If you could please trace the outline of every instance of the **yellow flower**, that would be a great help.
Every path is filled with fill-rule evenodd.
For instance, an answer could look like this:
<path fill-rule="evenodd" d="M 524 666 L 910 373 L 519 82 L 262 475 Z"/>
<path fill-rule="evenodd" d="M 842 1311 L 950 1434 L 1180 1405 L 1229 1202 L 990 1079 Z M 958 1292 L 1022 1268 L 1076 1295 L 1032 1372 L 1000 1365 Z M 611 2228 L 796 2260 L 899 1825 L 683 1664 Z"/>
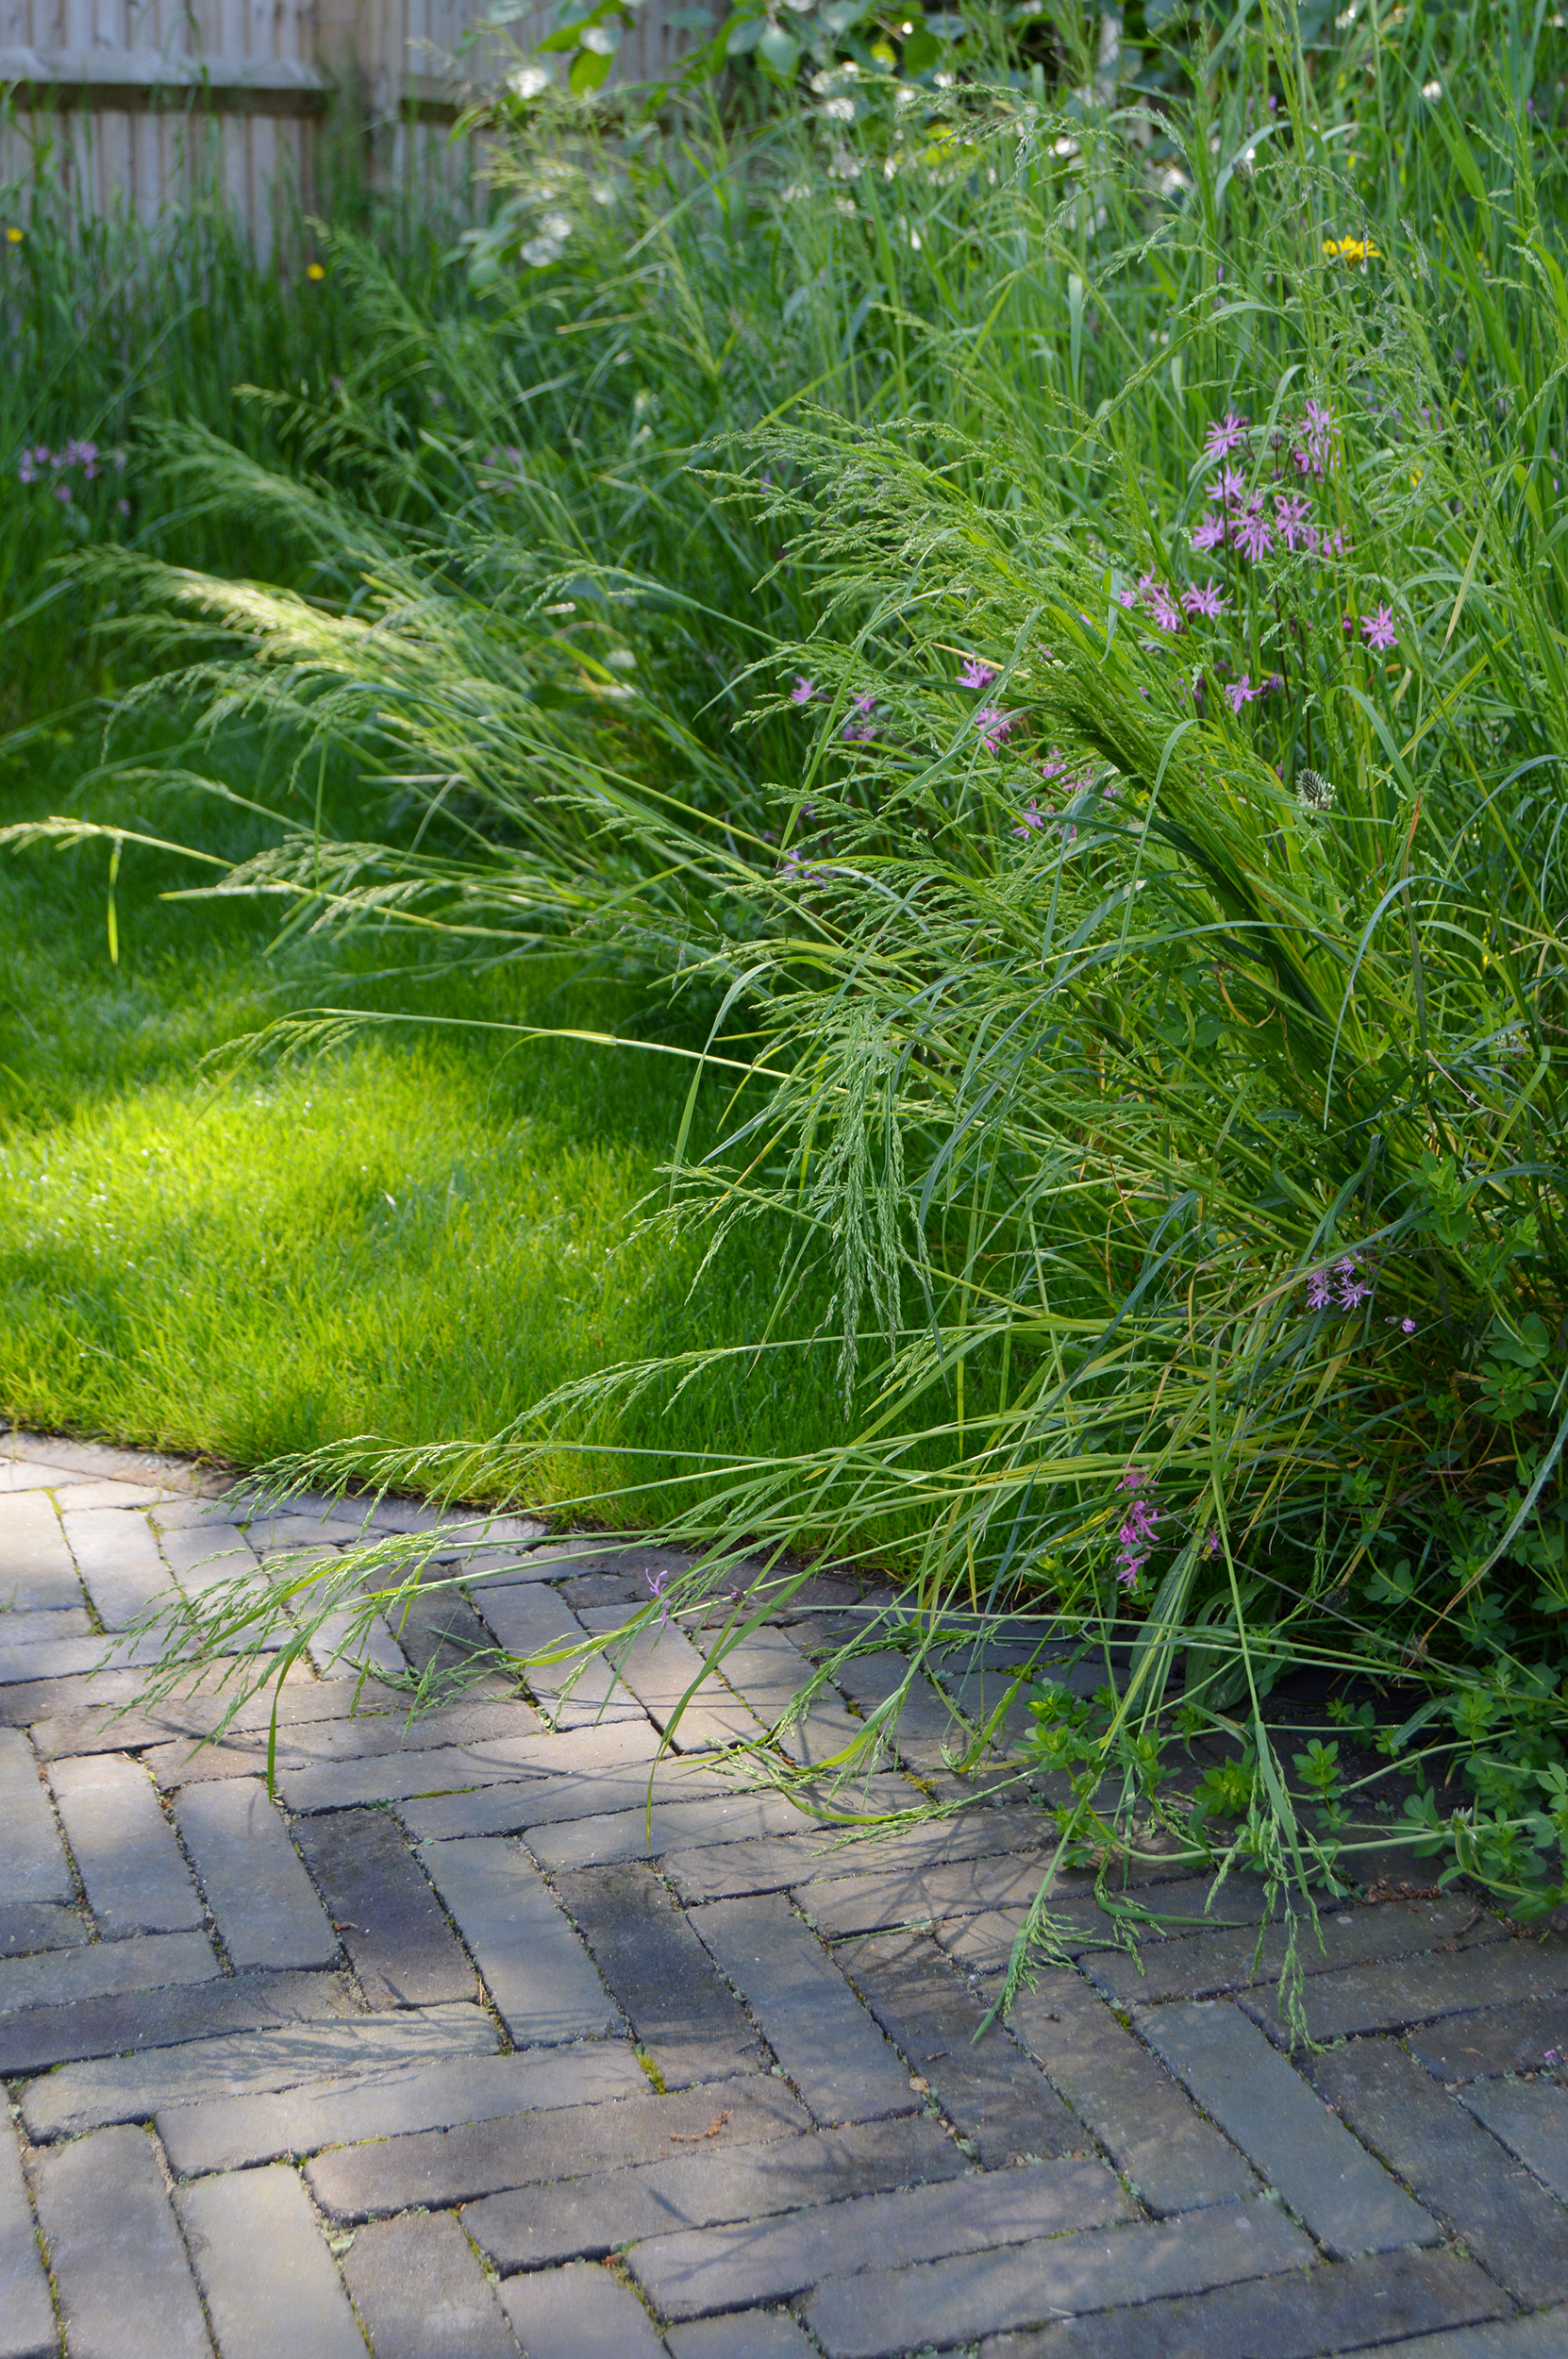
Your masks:
<path fill-rule="evenodd" d="M 306 265 L 306 276 L 309 280 L 318 282 L 324 279 L 325 276 L 325 266 L 316 261 L 311 261 Z"/>
<path fill-rule="evenodd" d="M 7 243 L 14 245 L 22 243 L 24 239 L 24 231 L 20 226 L 8 226 L 6 231 L 6 237 Z"/>
<path fill-rule="evenodd" d="M 1324 243 L 1325 259 L 1339 259 L 1350 262 L 1361 262 L 1371 259 L 1380 258 L 1380 251 L 1371 239 L 1361 240 L 1346 236 L 1341 240 L 1326 239 Z"/>

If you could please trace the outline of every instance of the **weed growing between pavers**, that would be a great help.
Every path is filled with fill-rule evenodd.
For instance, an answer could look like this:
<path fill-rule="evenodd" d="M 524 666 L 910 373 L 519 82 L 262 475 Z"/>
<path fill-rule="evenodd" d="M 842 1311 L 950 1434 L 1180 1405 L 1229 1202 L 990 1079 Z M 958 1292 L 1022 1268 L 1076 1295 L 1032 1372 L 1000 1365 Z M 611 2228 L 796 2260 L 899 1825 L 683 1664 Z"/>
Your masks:
<path fill-rule="evenodd" d="M 706 1558 L 648 1604 L 645 1620 L 697 1611 L 742 1557 L 893 1564 L 917 1659 L 967 1616 L 1038 1610 L 1076 1682 L 1017 1665 L 1039 1725 L 1019 1762 L 1055 1776 L 1063 1860 L 1243 1862 L 1299 1890 L 1397 1849 L 1481 1879 L 1523 1915 L 1560 1898 L 1568 1783 L 1559 1697 L 1564 1400 L 1561 1117 L 1561 565 L 1555 513 L 1564 338 L 1558 56 L 1499 13 L 1496 79 L 1423 18 L 1312 63 L 1265 22 L 1236 37 L 1182 124 L 1017 90 L 903 96 L 896 86 L 783 121 L 752 154 L 593 147 L 582 123 L 523 150 L 572 210 L 560 252 L 499 276 L 494 317 L 455 338 L 411 322 L 361 257 L 366 305 L 442 385 L 443 425 L 383 432 L 362 401 L 352 429 L 417 504 L 397 519 L 186 450 L 191 480 L 313 536 L 335 601 L 108 569 L 186 621 L 193 658 L 217 634 L 243 649 L 186 679 L 218 712 L 242 696 L 304 749 L 346 748 L 393 780 L 420 827 L 366 843 L 297 828 L 228 880 L 287 898 L 294 925 L 417 928 L 475 965 L 571 938 L 608 946 L 709 1026 L 708 1073 L 745 1081 L 716 1144 L 677 1143 L 640 1250 L 718 1249 L 759 1220 L 788 1225 L 771 1325 L 742 1347 L 709 1338 L 557 1388 L 532 1416 L 471 1446 L 319 1451 L 303 1470 L 527 1501 L 542 1466 L 742 1364 L 826 1369 L 846 1403 L 842 1438 L 688 1454 L 649 1442 L 641 1482 L 579 1486 L 578 1512 L 658 1517 Z M 1284 1743 L 1270 1694 L 1305 1672 L 1371 1682 Z M 1349 1751 L 1359 1732 L 1414 1781 L 1391 1826 Z M 349 432 L 323 404 L 298 428 L 325 460 Z M 859 1773 L 892 1724 L 885 1709 L 834 1766 Z M 391 1542 L 345 1575 L 384 1587 L 399 1564 Z M 1183 1782 L 1184 1747 L 1203 1737 L 1227 1754 Z"/>

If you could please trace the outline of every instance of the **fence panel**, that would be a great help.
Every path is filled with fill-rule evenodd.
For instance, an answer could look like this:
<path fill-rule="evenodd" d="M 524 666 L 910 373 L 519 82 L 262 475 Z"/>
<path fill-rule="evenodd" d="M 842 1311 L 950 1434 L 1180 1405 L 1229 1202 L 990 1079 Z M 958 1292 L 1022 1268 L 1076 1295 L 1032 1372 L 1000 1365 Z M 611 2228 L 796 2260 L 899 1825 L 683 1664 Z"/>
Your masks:
<path fill-rule="evenodd" d="M 448 133 L 466 92 L 499 74 L 510 51 L 463 40 L 484 12 L 485 0 L 0 0 L 0 183 L 23 182 L 46 172 L 91 210 L 125 209 L 150 222 L 183 203 L 197 159 L 218 163 L 221 183 L 261 247 L 269 243 L 274 182 L 285 172 L 309 195 L 316 141 L 335 91 L 346 88 L 369 123 L 377 169 L 392 176 L 462 177 L 473 166 L 467 152 L 452 148 Z M 661 69 L 671 46 L 659 0 L 649 0 L 623 54 L 620 72 L 639 80 Z M 525 44 L 548 29 L 549 0 L 516 26 Z"/>

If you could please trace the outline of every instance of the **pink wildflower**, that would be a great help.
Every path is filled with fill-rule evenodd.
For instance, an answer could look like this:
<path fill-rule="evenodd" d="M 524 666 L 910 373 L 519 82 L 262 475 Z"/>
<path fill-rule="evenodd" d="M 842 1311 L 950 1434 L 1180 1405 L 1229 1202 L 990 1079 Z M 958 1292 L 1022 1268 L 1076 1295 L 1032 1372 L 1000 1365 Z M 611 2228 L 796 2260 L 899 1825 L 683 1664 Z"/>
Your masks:
<path fill-rule="evenodd" d="M 1258 562 L 1273 549 L 1274 526 L 1262 513 L 1260 508 L 1253 508 L 1242 518 L 1236 528 L 1236 542 L 1250 562 Z"/>
<path fill-rule="evenodd" d="M 1050 814 L 1040 810 L 1036 798 L 1032 797 L 1020 813 L 1020 822 L 1010 830 L 1014 835 L 1026 840 L 1032 830 L 1044 828 L 1049 824 Z"/>
<path fill-rule="evenodd" d="M 959 684 L 966 689 L 985 690 L 997 676 L 995 668 L 976 658 L 971 657 L 966 659 L 959 676 Z"/>
<path fill-rule="evenodd" d="M 1224 694 L 1234 714 L 1240 715 L 1247 704 L 1258 699 L 1265 693 L 1261 686 L 1254 687 L 1251 683 L 1249 674 L 1243 673 L 1237 682 L 1225 684 Z"/>
<path fill-rule="evenodd" d="M 1234 449 L 1246 443 L 1250 430 L 1246 422 L 1231 410 L 1221 422 L 1211 423 L 1208 427 L 1202 454 L 1205 460 L 1215 463 Z"/>
<path fill-rule="evenodd" d="M 1154 575 L 1146 573 L 1140 577 L 1139 587 L 1148 610 L 1160 629 L 1173 634 L 1181 628 L 1181 616 L 1167 588 Z"/>
<path fill-rule="evenodd" d="M 1361 629 L 1370 648 L 1376 653 L 1384 653 L 1397 645 L 1397 635 L 1394 629 L 1393 610 L 1388 604 L 1381 604 L 1372 615 L 1362 619 Z"/>
<path fill-rule="evenodd" d="M 791 701 L 802 705 L 813 700 L 818 693 L 815 683 L 806 676 L 800 675 L 795 678 L 791 693 Z"/>
<path fill-rule="evenodd" d="M 1209 554 L 1226 544 L 1227 533 L 1226 519 L 1222 515 L 1206 513 L 1201 523 L 1193 528 L 1191 538 L 1193 550 L 1203 554 Z"/>
<path fill-rule="evenodd" d="M 1224 611 L 1224 594 L 1210 577 L 1202 587 L 1191 584 L 1182 592 L 1181 604 L 1190 616 L 1218 620 Z"/>
<path fill-rule="evenodd" d="M 1329 1277 L 1327 1271 L 1316 1271 L 1308 1276 L 1306 1290 L 1308 1310 L 1320 1312 L 1329 1307 L 1330 1298 L 1329 1286 Z"/>
<path fill-rule="evenodd" d="M 1118 1488 L 1131 1494 L 1126 1518 L 1117 1534 L 1117 1581 L 1122 1587 L 1132 1588 L 1158 1538 L 1159 1512 L 1152 1477 L 1143 1469 L 1127 1467 Z"/>
<path fill-rule="evenodd" d="M 1206 499 L 1209 504 L 1222 507 L 1239 505 L 1246 496 L 1246 488 L 1243 477 L 1233 468 L 1226 467 L 1222 469 L 1216 480 L 1206 488 Z"/>
<path fill-rule="evenodd" d="M 1335 1275 L 1339 1280 L 1338 1304 L 1345 1310 L 1353 1310 L 1371 1297 L 1372 1288 L 1359 1275 L 1360 1265 L 1359 1257 L 1353 1255 L 1344 1257 L 1335 1264 Z"/>
<path fill-rule="evenodd" d="M 1008 713 L 993 706 L 984 706 L 976 710 L 973 717 L 975 728 L 989 750 L 995 753 L 1016 724 L 1018 715 Z"/>
<path fill-rule="evenodd" d="M 1293 553 L 1298 545 L 1311 547 L 1316 530 L 1311 523 L 1309 501 L 1303 496 L 1276 494 L 1275 498 L 1276 527 L 1288 550 Z"/>

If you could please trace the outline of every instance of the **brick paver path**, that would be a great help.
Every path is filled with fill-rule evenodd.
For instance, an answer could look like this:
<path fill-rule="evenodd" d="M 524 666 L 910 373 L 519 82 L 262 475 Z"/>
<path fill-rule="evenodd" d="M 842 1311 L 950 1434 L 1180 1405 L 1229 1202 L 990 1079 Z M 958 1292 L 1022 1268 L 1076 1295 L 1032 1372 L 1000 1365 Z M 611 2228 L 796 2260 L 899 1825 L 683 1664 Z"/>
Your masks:
<path fill-rule="evenodd" d="M 854 1848 L 715 1768 L 714 1749 L 770 1722 L 796 1688 L 811 1646 L 843 1626 L 822 1589 L 709 1674 L 659 1765 L 660 1729 L 702 1665 L 703 1632 L 650 1632 L 614 1671 L 601 1656 L 571 1692 L 520 1689 L 500 1673 L 411 1727 L 392 1687 L 331 1658 L 332 1630 L 283 1689 L 272 1799 L 260 1703 L 216 1747 L 195 1745 L 223 1710 L 210 1678 L 155 1713 L 133 1709 L 135 1662 L 93 1668 L 148 1600 L 290 1548 L 342 1546 L 358 1526 L 320 1512 L 235 1522 L 175 1463 L 12 1435 L 0 1457 L 0 2048 L 12 2127 L 0 2142 L 0 2359 L 882 2359 L 934 2348 L 1004 2359 L 1287 2359 L 1392 2347 L 1419 2359 L 1541 2359 L 1568 2352 L 1567 1938 L 1512 1930 L 1459 1896 L 1343 1905 L 1326 1915 L 1305 1989 L 1315 2046 L 1293 2057 L 1274 1999 L 1282 1951 L 1256 1886 L 1233 1882 L 1214 1922 L 1157 1932 L 1137 1962 L 1115 1946 L 1085 1878 L 1062 1887 L 1073 1965 L 1044 1970 L 1006 2024 L 976 2038 L 1038 1876 L 1049 1822 L 1016 1799 Z M 380 1673 L 495 1642 L 516 1652 L 616 1628 L 662 1564 L 658 1550 L 605 1545 L 593 1559 L 520 1525 L 492 1532 L 466 1582 L 369 1642 Z M 916 1687 L 880 1795 L 948 1788 L 953 1703 L 976 1712 L 1010 1659 L 996 1644 Z M 891 1655 L 859 1658 L 788 1741 L 799 1760 L 826 1755 L 902 1675 Z M 1171 1880 L 1149 1897 L 1176 1920 L 1201 1910 L 1204 1888 Z"/>

